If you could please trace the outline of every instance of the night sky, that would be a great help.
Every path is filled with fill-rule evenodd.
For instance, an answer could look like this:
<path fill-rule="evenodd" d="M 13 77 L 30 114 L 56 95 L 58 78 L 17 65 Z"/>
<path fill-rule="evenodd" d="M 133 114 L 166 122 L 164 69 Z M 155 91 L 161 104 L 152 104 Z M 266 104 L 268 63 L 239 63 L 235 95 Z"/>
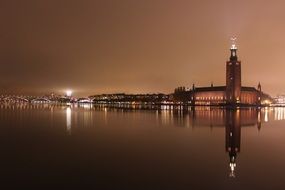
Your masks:
<path fill-rule="evenodd" d="M 263 90 L 273 96 L 285 92 L 284 78 L 285 74 L 285 0 L 249 0 L 112 0 L 0 0 L 0 93 L 41 94 L 52 92 L 61 93 L 67 89 L 72 89 L 77 96 L 84 96 L 93 94 L 122 92 L 131 93 L 170 93 L 178 86 L 191 87 L 193 82 L 198 86 L 209 86 L 212 80 L 215 85 L 225 85 L 225 62 L 229 58 L 230 36 L 237 36 L 238 54 L 239 58 L 242 62 L 242 86 L 256 86 L 261 81 Z"/>

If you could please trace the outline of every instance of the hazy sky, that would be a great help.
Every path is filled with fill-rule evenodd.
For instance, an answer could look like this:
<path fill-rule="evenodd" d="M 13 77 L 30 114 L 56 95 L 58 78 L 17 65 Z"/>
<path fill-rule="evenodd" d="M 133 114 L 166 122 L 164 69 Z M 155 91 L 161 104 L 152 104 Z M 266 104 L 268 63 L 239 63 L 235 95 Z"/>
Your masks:
<path fill-rule="evenodd" d="M 0 93 L 20 93 L 41 94 L 49 92 L 61 92 L 66 89 L 73 89 L 76 95 L 82 96 L 100 93 L 111 93 L 116 92 L 139 93 L 160 92 L 171 93 L 176 86 L 192 86 L 192 82 L 199 86 L 210 85 L 211 81 L 216 85 L 225 85 L 225 63 L 229 56 L 230 36 L 238 36 L 238 55 L 242 63 L 242 85 L 249 86 L 256 86 L 261 81 L 263 90 L 274 96 L 279 93 L 285 93 L 285 1 L 267 0 L 143 0 L 40 0 L 0 0 Z"/>

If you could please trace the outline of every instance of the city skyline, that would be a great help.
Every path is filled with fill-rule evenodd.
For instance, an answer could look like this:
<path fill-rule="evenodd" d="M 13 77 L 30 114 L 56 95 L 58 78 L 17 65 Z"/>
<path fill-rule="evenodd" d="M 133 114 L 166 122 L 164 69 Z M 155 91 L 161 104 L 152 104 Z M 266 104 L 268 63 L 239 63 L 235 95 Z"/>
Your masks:
<path fill-rule="evenodd" d="M 283 51 L 285 44 L 282 34 L 285 29 L 282 19 L 285 15 L 282 8 L 285 4 L 281 1 L 267 2 L 253 1 L 249 2 L 245 1 L 208 1 L 204 2 L 192 1 L 152 1 L 134 2 L 126 0 L 112 3 L 97 1 L 71 1 L 67 4 L 63 1 L 52 1 L 2 2 L 0 7 L 2 25 L 0 51 L 1 49 L 0 93 L 30 94 L 37 95 L 51 92 L 63 93 L 69 88 L 78 96 L 106 93 L 172 93 L 177 86 L 191 87 L 193 82 L 198 86 L 220 85 L 225 84 L 225 62 L 228 57 L 231 36 L 237 36 L 238 40 L 239 56 L 243 64 L 243 85 L 257 87 L 258 82 L 262 83 L 263 90 L 274 96 L 285 92 L 285 88 L 282 81 L 284 66 L 282 62 L 285 58 Z"/>

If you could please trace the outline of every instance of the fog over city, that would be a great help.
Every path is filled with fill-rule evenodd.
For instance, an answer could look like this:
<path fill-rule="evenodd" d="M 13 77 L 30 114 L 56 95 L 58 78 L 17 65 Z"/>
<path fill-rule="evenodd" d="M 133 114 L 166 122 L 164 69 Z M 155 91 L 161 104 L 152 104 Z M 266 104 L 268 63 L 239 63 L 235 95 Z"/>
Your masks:
<path fill-rule="evenodd" d="M 285 23 L 284 1 L 266 1 L 254 0 L 248 1 L 220 0 L 188 1 L 180 0 L 176 1 L 154 0 L 139 1 L 127 0 L 118 1 L 70 0 L 31 0 L 27 1 L 0 1 L 0 19 L 1 23 L 0 38 L 0 61 L 1 65 L 0 74 L 0 93 L 30 94 L 63 93 L 68 89 L 72 89 L 75 95 L 82 96 L 103 93 L 115 93 L 119 92 L 132 93 L 170 93 L 178 86 L 191 87 L 193 82 L 198 86 L 208 86 L 212 81 L 214 85 L 225 85 L 225 63 L 229 56 L 230 37 L 237 36 L 238 56 L 242 63 L 243 79 L 243 85 L 257 87 L 258 82 L 262 83 L 263 90 L 274 96 L 285 92 L 285 87 L 283 82 L 285 38 L 284 39 Z"/>

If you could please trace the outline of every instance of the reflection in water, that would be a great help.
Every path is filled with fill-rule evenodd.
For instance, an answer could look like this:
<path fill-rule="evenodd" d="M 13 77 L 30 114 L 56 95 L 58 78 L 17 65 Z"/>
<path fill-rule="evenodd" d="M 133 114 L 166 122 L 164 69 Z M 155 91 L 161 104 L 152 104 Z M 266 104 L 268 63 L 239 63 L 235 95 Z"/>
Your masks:
<path fill-rule="evenodd" d="M 21 119 L 26 117 L 25 112 L 30 111 L 36 115 L 38 110 L 50 110 L 50 125 L 53 126 L 56 119 L 57 110 L 65 110 L 65 119 L 66 131 L 70 135 L 72 126 L 85 127 L 100 125 L 100 122 L 106 124 L 112 123 L 111 117 L 116 121 L 122 117 L 130 119 L 134 118 L 138 119 L 142 118 L 147 119 L 154 119 L 157 126 L 176 126 L 188 128 L 209 127 L 213 129 L 216 127 L 225 128 L 225 150 L 229 157 L 229 163 L 230 177 L 235 177 L 235 172 L 237 168 L 237 157 L 241 149 L 241 137 L 242 127 L 250 126 L 255 127 L 260 131 L 262 126 L 262 123 L 274 120 L 285 120 L 285 109 L 280 107 L 272 108 L 254 109 L 256 108 L 231 110 L 209 107 L 198 107 L 194 108 L 190 107 L 175 107 L 163 106 L 160 108 L 143 108 L 140 110 L 128 108 L 120 108 L 104 106 L 95 106 L 91 104 L 72 104 L 67 107 L 62 105 L 42 104 L 0 104 L 1 111 L 0 116 L 2 123 L 5 122 L 7 113 L 14 115 L 12 116 Z"/>
<path fill-rule="evenodd" d="M 264 121 L 267 122 L 268 122 L 268 107 L 265 108 L 265 112 Z"/>
<path fill-rule="evenodd" d="M 229 164 L 230 168 L 230 172 L 229 176 L 231 177 L 235 177 L 235 173 L 236 161 L 237 153 L 240 152 L 241 130 L 241 125 L 240 110 L 226 110 L 226 124 L 225 128 L 226 134 L 226 150 L 229 154 L 230 162 Z"/>
<path fill-rule="evenodd" d="M 237 110 L 203 107 L 199 107 L 194 109 L 180 110 L 173 110 L 174 112 L 173 118 L 177 126 L 187 127 L 190 122 L 192 127 L 200 127 L 207 126 L 211 128 L 216 127 L 225 127 L 225 149 L 229 156 L 229 168 L 230 170 L 229 177 L 234 177 L 236 176 L 235 172 L 237 165 L 236 161 L 237 155 L 240 151 L 241 141 L 241 127 L 253 126 L 257 126 L 258 132 L 261 128 L 261 123 L 269 121 L 269 110 L 267 109 L 262 110 L 258 109 L 235 109 Z"/>
<path fill-rule="evenodd" d="M 275 113 L 275 120 L 284 120 L 285 118 L 285 112 L 284 108 L 280 107 L 277 107 Z"/>
<path fill-rule="evenodd" d="M 104 109 L 104 122 L 106 126 L 108 122 L 107 119 L 107 118 L 108 114 L 107 116 L 108 112 L 107 114 L 108 111 L 106 107 Z"/>
<path fill-rule="evenodd" d="M 71 109 L 72 108 L 68 107 L 66 109 L 66 124 L 67 132 L 70 133 L 71 133 Z"/>

